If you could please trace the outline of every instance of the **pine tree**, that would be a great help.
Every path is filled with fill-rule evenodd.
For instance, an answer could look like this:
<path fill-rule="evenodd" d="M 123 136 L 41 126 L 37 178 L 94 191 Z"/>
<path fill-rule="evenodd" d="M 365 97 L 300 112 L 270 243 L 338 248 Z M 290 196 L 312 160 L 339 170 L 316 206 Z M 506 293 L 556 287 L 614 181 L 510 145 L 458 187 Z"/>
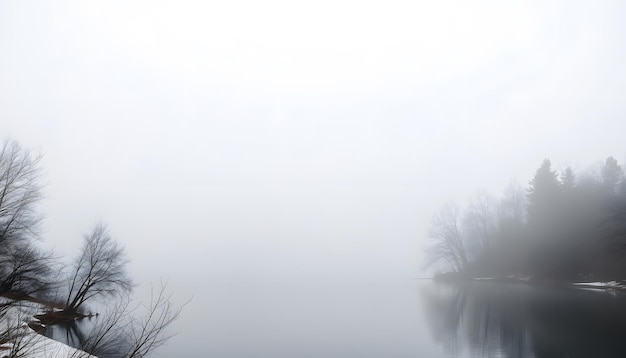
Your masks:
<path fill-rule="evenodd" d="M 536 172 L 532 180 L 529 182 L 530 186 L 527 193 L 528 203 L 528 217 L 529 221 L 536 221 L 547 215 L 551 215 L 557 209 L 560 197 L 561 189 L 561 185 L 558 179 L 556 172 L 551 169 L 551 163 L 549 159 L 545 159 L 540 167 Z"/>
<path fill-rule="evenodd" d="M 616 190 L 619 184 L 623 181 L 624 177 L 624 173 L 621 166 L 618 163 L 616 159 L 610 156 L 606 159 L 605 163 L 601 169 L 601 175 L 603 184 L 607 191 L 613 194 Z"/>
<path fill-rule="evenodd" d="M 560 181 L 561 187 L 563 192 L 566 193 L 570 192 L 574 187 L 575 185 L 575 176 L 571 168 L 567 167 L 561 174 Z"/>

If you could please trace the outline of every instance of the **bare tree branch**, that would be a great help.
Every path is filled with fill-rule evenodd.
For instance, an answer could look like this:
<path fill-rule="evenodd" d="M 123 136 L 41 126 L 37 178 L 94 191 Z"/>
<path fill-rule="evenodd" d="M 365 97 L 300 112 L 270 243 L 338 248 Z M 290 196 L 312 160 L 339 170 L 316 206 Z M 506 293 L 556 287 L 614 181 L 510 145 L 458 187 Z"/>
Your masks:
<path fill-rule="evenodd" d="M 128 276 L 126 270 L 127 261 L 125 255 L 124 249 L 111 238 L 105 225 L 100 223 L 95 225 L 91 233 L 84 236 L 83 247 L 73 266 L 69 280 L 65 312 L 77 313 L 84 303 L 97 296 L 109 296 L 124 292 L 131 291 L 133 286 L 132 282 Z"/>
<path fill-rule="evenodd" d="M 112 356 L 123 358 L 141 358 L 147 356 L 166 342 L 176 334 L 168 331 L 172 323 L 178 319 L 183 309 L 188 302 L 180 306 L 173 305 L 172 294 L 167 291 L 167 282 L 161 282 L 160 288 L 152 288 L 150 302 L 132 307 L 132 302 L 126 292 L 118 296 L 117 304 L 103 315 L 98 316 L 99 321 L 85 340 L 81 349 L 95 355 Z"/>

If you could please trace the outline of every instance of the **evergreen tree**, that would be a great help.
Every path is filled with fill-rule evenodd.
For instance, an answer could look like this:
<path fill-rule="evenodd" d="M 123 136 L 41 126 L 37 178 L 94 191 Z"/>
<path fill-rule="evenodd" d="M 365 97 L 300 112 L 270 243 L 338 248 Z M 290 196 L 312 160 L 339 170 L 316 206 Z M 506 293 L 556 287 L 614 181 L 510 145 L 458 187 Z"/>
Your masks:
<path fill-rule="evenodd" d="M 543 217 L 552 215 L 557 208 L 560 197 L 561 186 L 556 173 L 551 167 L 551 163 L 549 159 L 545 159 L 540 167 L 536 172 L 533 178 L 530 182 L 530 186 L 527 193 L 528 203 L 528 211 L 529 221 L 536 221 Z"/>
<path fill-rule="evenodd" d="M 563 192 L 566 193 L 571 192 L 575 185 L 575 176 L 571 168 L 567 167 L 561 174 L 560 181 L 561 187 Z"/>
<path fill-rule="evenodd" d="M 606 159 L 605 163 L 601 169 L 601 174 L 603 185 L 605 186 L 606 190 L 613 194 L 620 183 L 623 181 L 624 175 L 622 168 L 618 163 L 616 159 L 610 156 Z"/>

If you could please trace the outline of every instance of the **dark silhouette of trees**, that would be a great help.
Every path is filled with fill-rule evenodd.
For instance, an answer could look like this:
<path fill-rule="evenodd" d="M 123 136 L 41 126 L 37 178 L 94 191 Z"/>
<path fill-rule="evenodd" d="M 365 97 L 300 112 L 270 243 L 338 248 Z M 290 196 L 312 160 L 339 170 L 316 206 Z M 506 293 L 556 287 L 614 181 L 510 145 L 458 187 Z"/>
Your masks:
<path fill-rule="evenodd" d="M 545 159 L 535 173 L 524 195 L 523 190 L 519 185 L 511 185 L 506 189 L 497 206 L 493 207 L 485 193 L 480 193 L 470 200 L 462 215 L 464 227 L 458 226 L 459 209 L 453 205 L 448 205 L 434 217 L 429 234 L 432 245 L 427 248 L 431 262 L 446 262 L 450 270 L 464 273 L 458 277 L 475 276 L 528 276 L 541 280 L 582 280 L 587 279 L 626 280 L 626 192 L 620 191 L 625 182 L 623 169 L 613 157 L 608 157 L 598 173 L 583 175 L 578 181 L 573 170 L 568 167 L 559 175 L 553 170 L 549 159 Z"/>
<path fill-rule="evenodd" d="M 90 233 L 84 236 L 84 240 L 80 255 L 76 258 L 70 274 L 68 294 L 65 307 L 65 312 L 77 313 L 84 303 L 97 296 L 109 296 L 132 290 L 133 285 L 126 271 L 127 262 L 123 248 L 116 243 L 110 236 L 105 224 L 97 224 Z"/>
<path fill-rule="evenodd" d="M 33 245 L 33 240 L 37 239 L 41 220 L 41 216 L 37 211 L 36 205 L 42 197 L 41 190 L 41 181 L 40 156 L 35 156 L 15 142 L 10 140 L 2 140 L 0 144 L 0 294 L 9 293 L 31 294 L 41 291 L 51 284 L 51 256 L 43 253 Z"/>
<path fill-rule="evenodd" d="M 556 270 L 556 266 L 563 264 L 554 258 L 563 248 L 561 242 L 563 235 L 562 229 L 564 224 L 564 218 L 562 209 L 563 199 L 563 184 L 559 181 L 557 173 L 551 167 L 550 159 L 545 159 L 542 164 L 537 170 L 533 178 L 529 183 L 527 194 L 528 204 L 528 223 L 526 233 L 528 250 L 526 260 L 533 275 L 540 276 L 547 271 Z"/>

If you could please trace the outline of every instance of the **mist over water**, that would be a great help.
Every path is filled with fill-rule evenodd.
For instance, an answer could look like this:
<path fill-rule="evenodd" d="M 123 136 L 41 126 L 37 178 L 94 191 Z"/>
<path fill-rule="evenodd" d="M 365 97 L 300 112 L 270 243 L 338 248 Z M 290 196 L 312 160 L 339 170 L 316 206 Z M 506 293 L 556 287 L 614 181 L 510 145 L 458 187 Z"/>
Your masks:
<path fill-rule="evenodd" d="M 247 283 L 237 282 L 202 285 L 193 301 L 186 306 L 187 313 L 177 323 L 179 327 L 185 327 L 185 333 L 173 338 L 168 345 L 155 352 L 154 357 L 191 356 L 242 357 L 377 357 L 388 354 L 398 357 L 411 357 L 417 354 L 427 354 L 432 357 L 440 356 L 441 350 L 429 337 L 429 333 L 418 294 L 419 285 L 412 281 L 358 283 L 347 281 L 331 283 L 293 281 L 276 283 Z M 74 344 L 89 331 L 89 326 L 104 318 L 96 317 L 74 326 L 53 326 L 47 330 L 49 336 Z"/>
<path fill-rule="evenodd" d="M 528 356 L 571 355 L 596 349 L 609 355 L 619 349 L 609 319 L 599 323 L 587 316 L 572 321 L 572 327 L 600 326 L 606 341 L 558 325 L 561 318 L 574 315 L 574 306 L 599 307 L 611 298 L 569 292 L 550 294 L 535 288 L 469 285 L 445 286 L 413 280 L 440 271 L 464 271 L 478 277 L 493 276 L 549 282 L 553 280 L 620 280 L 626 259 L 605 253 L 623 245 L 626 186 L 624 177 L 626 114 L 626 40 L 625 3 L 620 1 L 410 1 L 360 2 L 344 0 L 314 2 L 157 0 L 88 2 L 0 2 L 0 53 L 0 102 L 0 134 L 41 155 L 43 195 L 36 208 L 43 216 L 39 246 L 52 249 L 65 266 L 78 252 L 82 235 L 99 220 L 107 224 L 112 237 L 125 248 L 138 302 L 150 300 L 150 287 L 165 281 L 176 305 L 188 303 L 171 330 L 179 333 L 154 357 L 199 356 L 232 357 Z M 549 190 L 545 196 L 533 174 L 543 160 Z M 608 156 L 617 174 L 609 187 L 601 174 Z M 469 245 L 461 249 L 447 244 L 451 237 Z M 588 346 L 563 346 L 562 341 L 588 342 Z M 433 237 L 444 243 L 431 249 Z"/>
<path fill-rule="evenodd" d="M 431 357 L 440 357 L 442 350 L 431 339 L 418 294 L 418 286 L 414 281 L 376 282 L 365 283 L 361 282 L 339 281 L 333 283 L 294 281 L 278 283 L 228 283 L 204 285 L 187 308 L 195 315 L 186 315 L 182 324 L 189 333 L 174 338 L 170 344 L 156 353 L 155 357 L 167 357 L 180 354 L 190 356 L 196 355 L 239 358 L 248 357 L 378 357 L 386 355 L 397 357 L 411 357 L 424 354 Z"/>
<path fill-rule="evenodd" d="M 436 358 L 461 357 L 619 357 L 626 347 L 622 337 L 626 325 L 626 295 L 619 293 L 589 289 L 480 282 L 448 283 L 418 280 L 409 281 L 357 283 L 348 281 L 331 283 L 290 282 L 274 283 L 227 283 L 203 285 L 197 296 L 187 307 L 193 314 L 184 316 L 178 324 L 187 330 L 156 352 L 153 357 L 192 356 L 212 356 L 234 358 L 257 357 L 378 357 L 382 356 L 407 357 L 425 356 Z M 86 333 L 97 317 L 72 327 L 54 326 L 49 327 L 47 335 L 74 345 L 82 333 Z"/>

